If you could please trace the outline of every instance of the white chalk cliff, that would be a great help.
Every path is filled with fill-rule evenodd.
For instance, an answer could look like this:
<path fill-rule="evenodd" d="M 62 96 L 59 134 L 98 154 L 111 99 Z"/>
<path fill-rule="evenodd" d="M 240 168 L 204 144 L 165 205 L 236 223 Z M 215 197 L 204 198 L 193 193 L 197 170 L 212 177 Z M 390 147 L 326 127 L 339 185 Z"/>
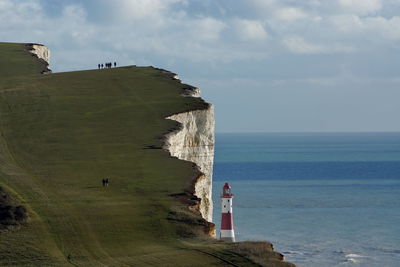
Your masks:
<path fill-rule="evenodd" d="M 35 55 L 40 59 L 42 59 L 48 63 L 50 66 L 50 50 L 46 46 L 38 44 L 33 44 L 32 43 L 30 52 Z"/>
<path fill-rule="evenodd" d="M 169 150 L 170 154 L 180 159 L 190 161 L 195 163 L 203 174 L 197 180 L 195 184 L 195 195 L 201 199 L 199 207 L 202 217 L 207 221 L 212 222 L 213 205 L 212 198 L 212 179 L 214 155 L 214 148 L 215 140 L 214 127 L 215 123 L 214 116 L 214 109 L 211 104 L 208 109 L 202 110 L 195 110 L 177 114 L 167 117 L 169 119 L 177 121 L 181 123 L 182 129 L 171 133 L 166 136 L 165 149 Z M 198 97 L 198 90 L 194 90 L 192 96 Z"/>

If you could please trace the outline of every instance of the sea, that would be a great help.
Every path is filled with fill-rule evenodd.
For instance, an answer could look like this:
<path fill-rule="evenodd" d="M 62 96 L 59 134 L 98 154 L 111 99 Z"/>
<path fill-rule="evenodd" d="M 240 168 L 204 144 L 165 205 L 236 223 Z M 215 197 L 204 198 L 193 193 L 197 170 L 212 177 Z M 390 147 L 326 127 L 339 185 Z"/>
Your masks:
<path fill-rule="evenodd" d="M 285 259 L 299 266 L 363 266 L 396 267 L 400 266 L 400 133 L 269 133 L 235 134 L 217 134 L 216 143 L 213 190 L 214 212 L 214 222 L 219 230 L 221 217 L 220 196 L 223 184 L 228 181 L 234 194 L 233 209 L 236 241 L 255 240 L 260 241 L 265 240 L 273 243 L 275 249 L 284 255 Z"/>

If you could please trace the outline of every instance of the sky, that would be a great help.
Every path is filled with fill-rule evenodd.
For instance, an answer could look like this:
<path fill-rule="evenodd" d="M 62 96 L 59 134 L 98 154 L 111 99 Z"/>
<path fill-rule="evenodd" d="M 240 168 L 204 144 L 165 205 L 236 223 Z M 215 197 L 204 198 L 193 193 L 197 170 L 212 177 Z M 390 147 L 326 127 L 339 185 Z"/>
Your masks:
<path fill-rule="evenodd" d="M 51 70 L 59 72 L 97 68 L 97 63 L 115 61 L 120 65 L 150 65 L 167 69 L 178 74 L 183 82 L 199 87 L 202 91 L 203 98 L 215 106 L 217 132 L 355 132 L 400 131 L 400 0 L 80 0 L 0 0 L 0 41 L 11 42 L 35 42 L 47 45 L 51 51 Z"/>

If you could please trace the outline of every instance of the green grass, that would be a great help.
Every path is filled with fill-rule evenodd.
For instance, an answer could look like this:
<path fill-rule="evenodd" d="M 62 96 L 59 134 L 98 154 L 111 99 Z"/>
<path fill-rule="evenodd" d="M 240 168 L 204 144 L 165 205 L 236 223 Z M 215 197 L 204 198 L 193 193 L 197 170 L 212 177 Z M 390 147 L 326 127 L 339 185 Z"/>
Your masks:
<path fill-rule="evenodd" d="M 149 146 L 161 147 L 163 133 L 177 127 L 177 123 L 163 118 L 171 114 L 189 110 L 207 108 L 208 104 L 200 99 L 180 97 L 180 93 L 184 86 L 160 70 L 149 67 L 131 67 L 42 75 L 38 75 L 45 65 L 28 53 L 22 44 L 0 44 L 0 183 L 14 190 L 31 212 L 31 221 L 19 230 L 0 235 L 0 266 L 71 266 L 136 266 L 151 265 L 174 266 L 220 266 L 229 265 L 223 258 L 232 259 L 241 266 L 254 265 L 247 258 L 231 254 L 223 255 L 229 248 L 214 241 L 194 241 L 190 244 L 182 242 L 179 222 L 168 220 L 171 209 L 187 209 L 170 195 L 183 192 L 192 183 L 195 174 L 191 163 L 172 158 L 163 149 L 148 149 Z M 101 179 L 105 177 L 110 177 L 110 187 L 102 188 Z M 192 220 L 199 220 L 198 215 L 193 214 Z M 221 254 L 222 258 L 214 255 Z"/>

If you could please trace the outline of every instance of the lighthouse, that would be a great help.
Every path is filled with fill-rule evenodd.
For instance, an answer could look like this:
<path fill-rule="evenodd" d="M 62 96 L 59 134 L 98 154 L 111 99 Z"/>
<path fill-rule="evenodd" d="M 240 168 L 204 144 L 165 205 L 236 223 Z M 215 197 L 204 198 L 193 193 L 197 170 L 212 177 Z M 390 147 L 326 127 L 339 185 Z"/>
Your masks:
<path fill-rule="evenodd" d="M 226 241 L 231 242 L 235 242 L 235 238 L 233 222 L 232 205 L 233 194 L 231 192 L 231 186 L 227 183 L 224 184 L 221 196 L 222 213 L 221 228 L 220 235 L 220 239 Z"/>

